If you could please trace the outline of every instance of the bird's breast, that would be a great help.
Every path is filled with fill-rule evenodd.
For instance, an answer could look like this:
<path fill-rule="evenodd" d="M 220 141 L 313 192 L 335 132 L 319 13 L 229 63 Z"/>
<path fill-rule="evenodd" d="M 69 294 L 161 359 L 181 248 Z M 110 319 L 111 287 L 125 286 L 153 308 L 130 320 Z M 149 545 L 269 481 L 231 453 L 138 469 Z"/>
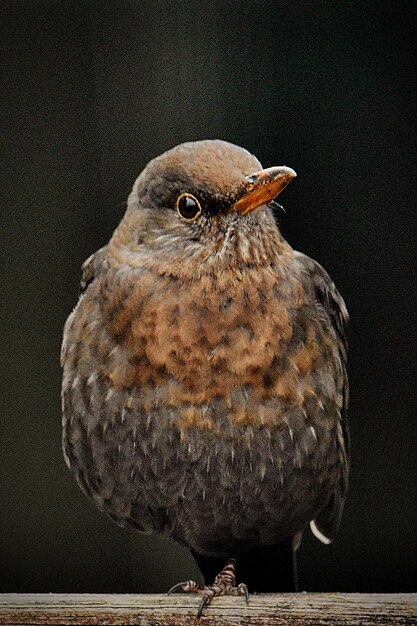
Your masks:
<path fill-rule="evenodd" d="M 300 281 L 285 279 L 269 268 L 244 275 L 207 277 L 187 284 L 146 271 L 140 272 L 137 281 L 125 282 L 121 276 L 105 281 L 102 288 L 104 318 L 115 344 L 107 358 L 107 366 L 112 388 L 137 390 L 131 397 L 133 404 L 139 400 L 147 412 L 154 412 L 162 406 L 172 415 L 181 431 L 196 427 L 211 429 L 218 427 L 219 415 L 212 412 L 211 407 L 221 405 L 228 419 L 238 424 L 275 423 L 286 406 L 301 406 L 314 394 L 312 376 L 318 355 L 316 331 L 310 319 L 299 314 L 304 302 Z"/>

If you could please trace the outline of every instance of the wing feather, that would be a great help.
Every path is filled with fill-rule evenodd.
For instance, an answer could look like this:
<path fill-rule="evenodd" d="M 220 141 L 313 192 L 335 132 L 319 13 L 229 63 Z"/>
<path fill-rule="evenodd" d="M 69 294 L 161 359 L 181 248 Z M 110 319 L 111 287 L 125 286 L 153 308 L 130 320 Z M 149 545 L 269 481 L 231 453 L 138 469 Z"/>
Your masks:
<path fill-rule="evenodd" d="M 335 333 L 341 366 L 341 381 L 342 405 L 340 415 L 340 421 L 337 426 L 337 438 L 342 471 L 339 485 L 324 508 L 311 524 L 312 530 L 316 537 L 325 543 L 329 543 L 337 532 L 341 517 L 348 487 L 349 471 L 349 434 L 347 416 L 347 412 L 349 400 L 349 386 L 346 366 L 347 360 L 347 345 L 346 334 L 349 317 L 344 301 L 330 277 L 319 263 L 301 253 L 296 253 L 304 274 L 308 275 L 308 282 L 312 287 L 312 295 L 317 305 L 329 320 Z"/>
<path fill-rule="evenodd" d="M 80 294 L 84 293 L 88 287 L 97 277 L 105 272 L 107 268 L 107 246 L 104 246 L 88 257 L 81 267 L 82 273 L 80 284 Z"/>

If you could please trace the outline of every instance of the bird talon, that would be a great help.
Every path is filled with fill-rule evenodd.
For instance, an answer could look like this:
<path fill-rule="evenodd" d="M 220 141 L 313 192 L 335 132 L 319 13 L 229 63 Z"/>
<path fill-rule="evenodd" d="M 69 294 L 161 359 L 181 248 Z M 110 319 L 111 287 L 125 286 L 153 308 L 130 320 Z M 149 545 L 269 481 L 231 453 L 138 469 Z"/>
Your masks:
<path fill-rule="evenodd" d="M 244 596 L 247 606 L 249 603 L 249 593 L 247 585 L 243 582 L 236 585 L 235 570 L 236 559 L 230 559 L 222 570 L 217 576 L 213 584 L 205 586 L 199 585 L 194 580 L 183 581 L 174 585 L 168 590 L 167 595 L 170 595 L 180 589 L 187 593 L 199 593 L 202 597 L 195 617 L 199 620 L 202 615 L 204 608 L 209 605 L 214 598 L 225 595 L 240 596 Z"/>
<path fill-rule="evenodd" d="M 202 595 L 196 616 L 198 620 L 201 616 L 205 607 L 209 605 L 213 599 L 220 596 L 229 595 L 237 596 L 241 595 L 245 596 L 246 604 L 248 604 L 249 598 L 249 592 L 246 584 L 242 583 L 236 586 L 235 575 L 235 559 L 229 559 L 226 565 L 221 572 L 217 575 L 213 584 L 206 586 L 202 586 L 191 580 L 181 582 L 176 584 L 169 589 L 168 596 L 181 588 L 184 592 L 194 592 Z"/>
<path fill-rule="evenodd" d="M 167 595 L 170 595 L 176 591 L 180 589 L 181 589 L 185 592 L 198 592 L 199 587 L 195 581 L 189 580 L 190 581 L 185 581 L 178 583 L 174 585 L 168 590 Z"/>
<path fill-rule="evenodd" d="M 204 608 L 209 604 L 214 596 L 206 592 L 204 592 L 203 596 L 200 603 L 196 614 L 196 619 L 200 619 L 201 616 Z"/>
<path fill-rule="evenodd" d="M 247 605 L 249 604 L 249 593 L 247 585 L 245 583 L 241 583 L 237 586 L 237 590 L 239 595 L 243 595 L 245 596 L 245 600 Z"/>
<path fill-rule="evenodd" d="M 168 590 L 167 595 L 170 595 L 179 589 L 182 588 L 185 583 L 186 582 L 181 582 L 174 585 Z"/>

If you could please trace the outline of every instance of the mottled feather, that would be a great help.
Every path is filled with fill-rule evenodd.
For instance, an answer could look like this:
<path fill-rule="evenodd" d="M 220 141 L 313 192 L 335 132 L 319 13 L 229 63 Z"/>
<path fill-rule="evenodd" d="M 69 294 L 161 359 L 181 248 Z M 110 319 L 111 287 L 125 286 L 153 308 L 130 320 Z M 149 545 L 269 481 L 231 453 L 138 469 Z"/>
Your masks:
<path fill-rule="evenodd" d="M 249 588 L 274 590 L 273 578 L 255 571 L 269 554 L 282 554 L 289 579 L 276 582 L 276 590 L 290 588 L 292 575 L 292 546 L 298 545 L 301 533 L 314 520 L 317 536 L 333 538 L 340 520 L 348 482 L 348 443 L 346 415 L 348 396 L 345 331 L 347 315 L 344 303 L 325 271 L 314 261 L 293 250 L 278 231 L 270 208 L 265 205 L 242 216 L 232 206 L 261 164 L 248 152 L 219 140 L 183 144 L 153 160 L 139 176 L 130 195 L 127 212 L 109 242 L 87 260 L 83 267 L 82 296 L 65 326 L 62 353 L 63 446 L 65 458 L 83 491 L 120 525 L 131 525 L 141 531 L 163 533 L 192 549 L 201 563 L 236 557 L 244 573 L 256 562 Z M 186 191 L 201 201 L 202 212 L 196 220 L 183 220 L 176 210 L 176 199 Z"/>

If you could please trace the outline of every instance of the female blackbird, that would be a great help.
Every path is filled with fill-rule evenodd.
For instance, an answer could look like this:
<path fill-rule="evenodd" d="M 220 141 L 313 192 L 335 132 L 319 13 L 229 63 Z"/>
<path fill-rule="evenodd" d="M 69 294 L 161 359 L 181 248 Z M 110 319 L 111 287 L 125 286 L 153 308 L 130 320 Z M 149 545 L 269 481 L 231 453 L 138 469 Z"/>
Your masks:
<path fill-rule="evenodd" d="M 293 588 L 293 556 L 307 524 L 321 541 L 328 544 L 337 532 L 348 484 L 347 389 L 345 328 L 348 317 L 344 303 L 325 270 L 315 261 L 292 249 L 280 234 L 269 205 L 296 174 L 287 167 L 262 168 L 258 160 L 246 150 L 223 141 L 209 140 L 181 144 L 150 162 L 138 178 L 129 197 L 127 212 L 107 245 L 90 257 L 83 266 L 82 293 L 77 306 L 66 322 L 62 350 L 63 445 L 65 458 L 83 491 L 120 525 L 130 524 L 142 532 L 163 533 L 191 549 L 207 580 L 223 568 L 212 585 L 200 586 L 191 580 L 174 586 L 203 594 L 198 615 L 213 596 L 229 593 L 247 595 L 247 591 L 280 591 Z M 235 574 L 243 581 L 236 587 Z"/>

